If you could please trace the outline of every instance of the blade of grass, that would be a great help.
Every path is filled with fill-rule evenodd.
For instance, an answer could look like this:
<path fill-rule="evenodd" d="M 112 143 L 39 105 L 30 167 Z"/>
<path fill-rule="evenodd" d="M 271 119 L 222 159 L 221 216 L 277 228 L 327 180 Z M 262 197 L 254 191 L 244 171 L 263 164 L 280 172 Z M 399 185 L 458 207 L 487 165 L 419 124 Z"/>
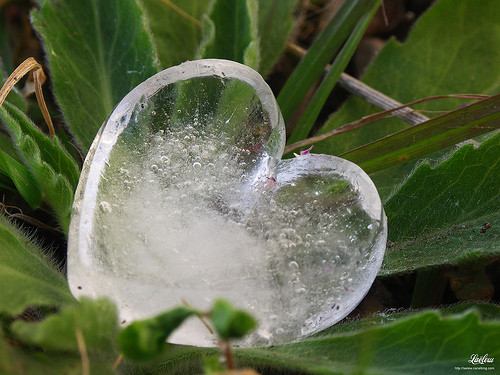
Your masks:
<path fill-rule="evenodd" d="M 285 122 L 289 120 L 309 89 L 320 76 L 325 67 L 336 54 L 344 42 L 350 34 L 362 16 L 374 6 L 379 0 L 354 0 L 350 1 L 345 1 L 315 41 L 304 58 L 299 63 L 281 91 L 277 99 L 279 105 L 281 109 Z"/>
<path fill-rule="evenodd" d="M 491 98 L 487 95 L 463 94 L 457 95 L 441 95 L 422 98 L 406 104 L 401 104 L 398 106 L 387 110 L 363 117 L 360 119 L 344 125 L 329 132 L 301 140 L 292 144 L 287 145 L 284 150 L 284 155 L 299 148 L 306 146 L 313 145 L 316 143 L 339 134 L 345 133 L 365 126 L 373 123 L 379 120 L 390 117 L 388 115 L 392 114 L 397 117 L 401 110 L 407 108 L 416 104 L 444 98 L 452 98 L 475 99 L 481 100 Z M 416 123 L 416 125 L 429 120 L 427 117 L 427 120 Z M 445 113 L 449 113 L 451 111 L 444 111 Z M 333 154 L 337 156 L 341 154 Z"/>
<path fill-rule="evenodd" d="M 357 24 L 343 47 L 335 59 L 322 83 L 314 95 L 306 110 L 302 115 L 301 118 L 290 137 L 288 143 L 293 143 L 302 139 L 306 138 L 309 134 L 321 110 L 343 71 L 347 66 L 372 18 L 380 5 L 381 1 L 376 1 L 372 6 L 372 8 L 363 15 Z"/>
<path fill-rule="evenodd" d="M 414 159 L 424 157 L 431 153 L 453 145 L 463 141 L 500 128 L 500 94 L 456 110 L 422 123 L 418 124 L 342 154 L 340 156 L 361 166 L 368 174 L 397 165 L 402 164 Z"/>

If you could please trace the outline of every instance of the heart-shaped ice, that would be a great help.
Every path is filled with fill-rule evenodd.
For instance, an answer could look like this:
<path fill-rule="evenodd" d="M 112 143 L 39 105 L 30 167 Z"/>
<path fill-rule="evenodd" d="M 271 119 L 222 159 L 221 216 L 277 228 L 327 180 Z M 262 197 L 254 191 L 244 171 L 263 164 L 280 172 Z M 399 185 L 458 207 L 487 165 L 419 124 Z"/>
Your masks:
<path fill-rule="evenodd" d="M 185 302 L 200 308 L 208 308 L 214 299 L 221 297 L 252 313 L 259 320 L 259 329 L 239 345 L 268 345 L 296 340 L 330 326 L 347 315 L 367 293 L 379 269 L 385 249 L 386 223 L 382 205 L 375 187 L 367 175 L 356 165 L 333 156 L 308 154 L 281 162 L 285 139 L 284 124 L 272 92 L 257 72 L 243 65 L 228 61 L 212 59 L 188 62 L 159 73 L 138 86 L 121 101 L 97 136 L 86 159 L 76 195 L 69 236 L 68 275 L 71 291 L 77 296 L 107 296 L 115 301 L 123 321 L 149 317 Z M 215 340 L 200 322 L 193 318 L 171 337 L 170 342 L 202 346 L 215 344 Z"/>

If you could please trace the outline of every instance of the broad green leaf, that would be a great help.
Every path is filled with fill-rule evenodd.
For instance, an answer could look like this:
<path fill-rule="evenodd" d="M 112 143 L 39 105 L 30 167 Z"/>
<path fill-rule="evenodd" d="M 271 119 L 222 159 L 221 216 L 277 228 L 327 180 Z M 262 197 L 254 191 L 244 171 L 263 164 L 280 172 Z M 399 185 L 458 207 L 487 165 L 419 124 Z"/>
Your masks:
<path fill-rule="evenodd" d="M 12 315 L 19 314 L 27 307 L 33 305 L 57 307 L 71 304 L 75 302 L 69 291 L 66 280 L 61 272 L 55 268 L 47 256 L 18 229 L 16 228 L 2 216 L 0 216 L 0 286 L 0 312 Z"/>
<path fill-rule="evenodd" d="M 450 372 L 457 365 L 466 366 L 471 354 L 484 351 L 494 358 L 498 350 L 494 343 L 500 336 L 500 322 L 480 322 L 476 313 L 472 312 L 462 315 L 443 318 L 436 312 L 426 312 L 421 314 L 389 324 L 371 328 L 345 335 L 335 335 L 328 337 L 309 340 L 305 342 L 276 348 L 268 353 L 275 356 L 274 361 L 286 365 L 298 370 L 304 370 L 308 373 L 329 374 L 349 374 L 353 373 L 374 374 L 413 374 L 423 372 L 427 374 L 441 374 Z M 260 357 L 259 350 L 249 353 L 250 357 Z"/>
<path fill-rule="evenodd" d="M 468 361 L 474 353 L 482 355 L 488 353 L 489 358 L 496 358 L 500 353 L 500 349 L 497 344 L 500 339 L 500 321 L 481 322 L 477 312 L 473 311 L 464 314 L 442 317 L 438 312 L 428 311 L 408 318 L 399 320 L 389 324 L 371 327 L 355 332 L 308 340 L 301 343 L 282 346 L 262 353 L 259 349 L 247 351 L 244 356 L 251 362 L 258 358 L 275 357 L 271 360 L 289 368 L 315 374 L 350 374 L 354 373 L 373 374 L 414 374 L 418 373 L 435 374 L 451 373 L 455 366 L 469 366 Z"/>
<path fill-rule="evenodd" d="M 328 331 L 300 342 L 268 348 L 235 349 L 236 365 L 240 367 L 252 367 L 263 373 L 338 374 L 414 374 L 418 373 L 435 374 L 443 374 L 452 372 L 455 366 L 467 366 L 471 355 L 475 353 L 482 355 L 487 353 L 490 358 L 500 355 L 500 349 L 497 344 L 500 339 L 500 309 L 497 305 L 477 304 L 468 304 L 439 311 L 414 311 L 393 314 L 385 313 L 359 321 L 335 326 Z M 214 349 L 172 346 L 159 365 L 145 366 L 141 369 L 160 375 L 167 374 L 200 374 L 201 358 L 214 354 Z M 467 307 L 472 308 L 464 312 Z"/>
<path fill-rule="evenodd" d="M 0 109 L 0 117 L 7 128 L 25 164 L 33 174 L 39 187 L 43 193 L 43 199 L 47 201 L 53 210 L 63 230 L 67 232 L 69 224 L 74 191 L 77 185 L 79 172 L 75 162 L 66 152 L 61 145 L 57 137 L 51 140 L 36 128 L 25 115 L 6 101 Z"/>
<path fill-rule="evenodd" d="M 256 43 L 257 37 L 256 13 L 256 8 L 252 0 L 215 0 L 212 4 L 208 14 L 203 20 L 203 39 L 200 51 L 201 58 L 217 58 L 226 59 L 246 64 L 254 69 L 258 69 L 259 57 Z"/>
<path fill-rule="evenodd" d="M 299 0 L 258 0 L 258 12 L 257 16 L 258 22 L 258 34 L 260 57 L 259 72 L 264 76 L 268 74 L 284 48 L 287 39 L 293 27 L 293 21 L 292 13 Z"/>
<path fill-rule="evenodd" d="M 84 373 L 80 353 L 70 354 L 67 352 L 42 352 L 38 349 L 34 348 L 23 348 L 16 342 L 6 339 L 0 334 L 0 374 L 5 375 L 58 375 L 62 374 L 67 375 L 81 375 Z M 89 367 L 91 375 L 108 375 L 117 374 L 112 369 L 112 364 L 110 361 L 106 362 L 101 359 L 92 360 Z"/>
<path fill-rule="evenodd" d="M 39 11 L 32 14 L 34 25 L 43 38 L 52 75 L 55 95 L 69 127 L 82 149 L 86 152 L 99 128 L 110 114 L 117 103 L 134 87 L 157 72 L 155 57 L 150 38 L 144 27 L 143 14 L 134 0 L 83 1 L 75 0 L 61 2 L 54 0 L 46 0 Z"/>
<path fill-rule="evenodd" d="M 363 82 L 403 103 L 434 95 L 459 94 L 496 94 L 500 89 L 500 64 L 490 64 L 500 60 L 500 51 L 496 46 L 500 45 L 500 25 L 498 21 L 498 0 L 473 1 L 467 0 L 439 0 L 418 20 L 405 43 L 401 44 L 395 40 L 389 41 L 366 72 Z M 399 119 L 390 119 L 343 134 L 332 137 L 315 145 L 315 152 L 338 155 L 344 152 L 405 128 L 409 125 Z M 329 119 L 319 133 L 324 133 L 379 110 L 356 97 L 351 97 L 338 112 Z M 463 103 L 460 99 L 448 99 L 421 104 L 416 109 L 439 110 L 456 108 Z"/>
<path fill-rule="evenodd" d="M 373 315 L 369 317 L 337 324 L 315 335 L 315 337 L 319 337 L 346 334 L 370 328 L 374 326 L 382 326 L 423 313 L 424 311 L 428 312 L 430 311 L 434 312 L 438 311 L 441 316 L 446 317 L 465 313 L 468 311 L 473 310 L 478 313 L 482 321 L 494 321 L 500 319 L 500 306 L 496 304 L 483 302 L 470 302 L 472 301 L 443 307 L 438 310 L 430 310 L 412 309 L 400 311 L 396 309 L 390 309 Z"/>
<path fill-rule="evenodd" d="M 35 345 L 49 351 L 65 351 L 78 353 L 79 349 L 77 337 L 77 331 L 81 334 L 88 352 L 97 352 L 114 356 L 116 349 L 116 340 L 118 332 L 118 320 L 116 308 L 108 299 L 91 300 L 87 298 L 81 298 L 78 304 L 65 308 L 59 313 L 50 315 L 40 322 L 33 323 L 19 320 L 15 321 L 11 326 L 14 336 L 23 342 Z"/>
<path fill-rule="evenodd" d="M 302 59 L 280 92 L 277 100 L 282 112 L 285 122 L 288 122 L 296 109 L 314 83 L 322 74 L 327 65 L 337 52 L 348 37 L 363 14 L 371 10 L 374 3 L 378 2 L 378 0 L 352 0 L 344 2 L 324 29 L 317 38 L 307 53 Z"/>
<path fill-rule="evenodd" d="M 433 168 L 428 162 L 420 165 L 398 190 L 392 195 L 384 206 L 388 217 L 389 237 L 395 244 L 387 250 L 381 274 L 390 274 L 445 264 L 456 264 L 476 258 L 486 258 L 500 254 L 500 158 L 500 132 L 476 147 L 472 144 L 465 145 Z M 486 222 L 493 224 L 483 232 L 481 229 Z"/>
<path fill-rule="evenodd" d="M 371 173 L 426 156 L 432 153 L 466 140 L 500 128 L 500 94 L 488 99 L 454 111 L 422 123 L 415 125 L 383 138 L 340 155 L 340 156 L 357 164 L 364 169 L 366 173 Z"/>
<path fill-rule="evenodd" d="M 42 193 L 34 177 L 30 171 L 20 163 L 6 153 L 0 150 L 0 165 L 5 171 L 15 185 L 17 190 L 20 194 L 32 208 L 37 208 L 41 201 Z"/>
<path fill-rule="evenodd" d="M 202 38 L 202 32 L 201 21 L 203 16 L 207 11 L 210 2 L 206 0 L 168 0 L 174 7 L 163 1 L 159 0 L 138 0 L 146 15 L 153 42 L 157 50 L 159 59 L 163 68 L 167 68 L 195 58 Z"/>

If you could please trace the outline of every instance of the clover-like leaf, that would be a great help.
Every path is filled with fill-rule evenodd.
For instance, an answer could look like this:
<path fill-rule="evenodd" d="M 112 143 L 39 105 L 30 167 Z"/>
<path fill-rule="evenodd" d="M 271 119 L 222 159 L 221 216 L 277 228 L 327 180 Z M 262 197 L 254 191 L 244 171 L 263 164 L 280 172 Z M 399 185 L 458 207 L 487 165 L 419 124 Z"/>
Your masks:
<path fill-rule="evenodd" d="M 253 317 L 244 311 L 236 309 L 227 301 L 219 299 L 215 301 L 210 316 L 216 331 L 220 338 L 225 339 L 240 339 L 242 338 L 251 331 L 256 328 L 257 323 Z"/>
<path fill-rule="evenodd" d="M 118 341 L 121 351 L 127 358 L 137 361 L 149 361 L 155 359 L 160 355 L 167 345 L 166 340 L 186 319 L 195 314 L 199 314 L 196 310 L 186 307 L 178 307 L 152 318 L 133 322 L 122 331 L 119 336 Z"/>

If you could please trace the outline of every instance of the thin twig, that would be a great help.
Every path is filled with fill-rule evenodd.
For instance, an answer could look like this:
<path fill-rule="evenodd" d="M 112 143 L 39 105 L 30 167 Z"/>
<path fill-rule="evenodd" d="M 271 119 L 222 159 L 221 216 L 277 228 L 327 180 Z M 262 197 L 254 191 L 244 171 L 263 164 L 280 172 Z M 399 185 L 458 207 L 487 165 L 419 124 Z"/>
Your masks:
<path fill-rule="evenodd" d="M 385 2 L 383 1 L 382 0 L 381 7 L 381 11 L 383 18 L 385 26 L 389 26 L 389 21 L 387 15 L 385 6 Z"/>
<path fill-rule="evenodd" d="M 222 341 L 223 348 L 226 360 L 226 363 L 228 370 L 232 371 L 235 370 L 234 358 L 233 357 L 231 347 L 229 340 L 226 340 Z"/>
<path fill-rule="evenodd" d="M 208 323 L 204 318 L 204 317 L 197 314 L 196 316 L 198 317 L 201 322 L 212 335 L 215 333 Z M 191 308 L 191 305 L 185 299 L 181 299 L 181 302 L 187 307 Z"/>
<path fill-rule="evenodd" d="M 6 81 L 0 91 L 0 107 L 17 82 L 27 74 L 32 72 L 35 89 L 35 94 L 44 118 L 47 124 L 51 138 L 55 137 L 55 130 L 48 110 L 44 98 L 42 90 L 42 86 L 46 79 L 42 66 L 33 58 L 29 57 L 15 69 Z"/>
<path fill-rule="evenodd" d="M 82 366 L 82 375 L 90 375 L 90 366 L 88 354 L 86 346 L 81 330 L 78 328 L 75 329 L 75 334 L 81 358 Z"/>
<path fill-rule="evenodd" d="M 402 105 L 402 104 L 380 92 L 374 89 L 346 73 L 342 73 L 339 78 L 338 83 L 344 89 L 353 94 L 382 109 L 387 110 L 402 106 L 402 110 L 395 112 L 395 115 L 405 121 L 413 125 L 429 120 L 429 118 L 413 110 Z M 300 58 L 308 52 L 301 47 L 289 41 L 287 45 L 288 50 Z M 328 72 L 332 65 L 327 65 L 324 71 Z"/>
<path fill-rule="evenodd" d="M 39 228 L 42 229 L 53 231 L 59 233 L 63 233 L 62 229 L 58 227 L 54 227 L 46 224 L 38 220 L 26 215 L 22 214 L 9 214 L 8 217 L 22 220 Z"/>
<path fill-rule="evenodd" d="M 20 219 L 39 228 L 61 233 L 63 232 L 61 228 L 51 226 L 40 221 L 34 218 L 24 214 L 21 208 L 14 206 L 9 206 L 2 202 L 0 202 L 0 211 L 9 218 Z M 14 209 L 19 211 L 16 213 L 12 213 L 8 210 Z"/>
<path fill-rule="evenodd" d="M 173 9 L 175 11 L 180 15 L 199 26 L 202 26 L 202 22 L 194 17 L 190 15 L 174 4 L 171 1 L 167 0 L 159 0 L 162 2 Z"/>
<path fill-rule="evenodd" d="M 123 358 L 123 354 L 120 354 L 114 363 L 112 367 L 113 370 L 116 370 L 121 362 Z"/>
<path fill-rule="evenodd" d="M 412 125 L 415 125 L 429 120 L 428 117 L 410 108 L 402 106 L 403 104 L 376 90 L 353 77 L 345 73 L 342 73 L 338 82 L 341 87 L 353 94 L 358 96 L 373 105 L 382 109 L 387 110 L 399 107 L 404 107 L 400 110 L 393 113 L 395 116 L 407 122 Z"/>
<path fill-rule="evenodd" d="M 407 106 L 411 106 L 420 103 L 438 99 L 449 98 L 456 98 L 473 99 L 484 100 L 491 97 L 487 95 L 463 94 L 461 95 L 441 95 L 428 97 L 419 99 L 404 105 L 381 112 L 366 116 L 358 120 L 345 125 L 324 134 L 308 138 L 289 145 L 285 147 L 284 154 L 288 153 L 298 148 L 310 145 L 316 143 L 332 136 L 347 132 L 364 126 L 384 116 L 400 110 Z"/>

